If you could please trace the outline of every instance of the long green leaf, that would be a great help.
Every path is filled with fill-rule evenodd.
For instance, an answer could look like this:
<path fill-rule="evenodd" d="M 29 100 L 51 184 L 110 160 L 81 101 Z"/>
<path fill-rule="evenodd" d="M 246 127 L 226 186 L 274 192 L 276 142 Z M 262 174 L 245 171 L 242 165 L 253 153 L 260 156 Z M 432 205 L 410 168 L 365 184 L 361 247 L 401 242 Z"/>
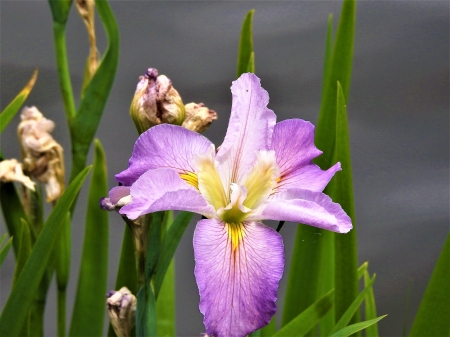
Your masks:
<path fill-rule="evenodd" d="M 116 21 L 109 5 L 105 0 L 100 0 L 96 2 L 96 8 L 103 24 L 108 38 L 108 46 L 99 66 L 88 86 L 81 101 L 77 114 L 71 121 L 70 126 L 72 142 L 72 150 L 73 158 L 71 176 L 70 181 L 84 168 L 89 149 L 97 129 L 109 94 L 112 87 L 118 64 L 119 56 L 119 32 Z"/>
<path fill-rule="evenodd" d="M 254 56 L 252 56 L 253 51 L 254 53 L 253 47 L 252 26 L 253 16 L 255 11 L 252 8 L 247 14 L 243 22 L 240 38 L 237 67 L 237 77 L 244 73 L 249 71 L 249 64 L 251 61 L 253 65 L 252 68 L 254 72 Z"/>
<path fill-rule="evenodd" d="M 435 267 L 413 323 L 409 336 L 450 336 L 450 325 L 449 321 L 450 313 L 450 234 L 449 234 Z"/>
<path fill-rule="evenodd" d="M 331 337 L 347 337 L 370 326 L 374 324 L 375 324 L 382 319 L 388 315 L 385 315 L 371 320 L 353 324 L 353 325 L 348 326 L 333 334 Z"/>
<path fill-rule="evenodd" d="M 12 102 L 4 109 L 0 115 L 0 135 L 3 131 L 19 110 L 31 91 L 37 79 L 38 72 L 37 68 L 28 82 L 18 95 L 14 98 Z"/>
<path fill-rule="evenodd" d="M 375 278 L 375 273 L 374 275 L 365 287 L 361 292 L 354 300 L 343 314 L 339 320 L 336 324 L 333 330 L 333 334 L 334 333 L 345 327 L 350 321 L 363 302 L 366 296 L 372 288 Z"/>
<path fill-rule="evenodd" d="M 2 265 L 10 249 L 13 239 L 13 237 L 12 236 L 0 250 L 0 266 Z M 0 246 L 3 242 L 4 238 L 6 238 L 7 234 L 5 233 L 2 237 L 2 241 L 0 244 Z"/>
<path fill-rule="evenodd" d="M 157 298 L 166 272 L 169 265 L 174 255 L 182 236 L 190 222 L 193 216 L 193 213 L 187 212 L 180 212 L 171 226 L 168 231 L 165 238 L 161 253 L 155 273 L 153 283 L 155 293 L 155 297 Z"/>
<path fill-rule="evenodd" d="M 167 336 L 167 337 L 176 336 L 175 305 L 175 262 L 173 257 L 166 272 L 158 297 L 156 304 L 157 316 L 157 328 L 158 336 L 162 337 Z M 166 211 L 165 213 L 163 230 L 166 232 L 173 222 L 173 211 Z"/>
<path fill-rule="evenodd" d="M 138 293 L 137 298 L 136 326 L 136 335 L 139 337 L 157 337 L 156 308 L 155 297 L 151 287 L 148 283 L 143 287 L 142 287 Z"/>
<path fill-rule="evenodd" d="M 372 286 L 368 291 L 366 295 L 365 302 L 365 320 L 368 321 L 376 318 L 377 316 L 376 309 L 374 292 Z M 366 328 L 366 337 L 378 337 L 378 325 L 375 323 Z M 367 287 L 370 281 L 370 276 L 368 270 L 364 270 L 364 286 Z"/>
<path fill-rule="evenodd" d="M 65 222 L 65 218 L 69 209 L 84 181 L 90 169 L 90 167 L 84 169 L 68 187 L 51 213 L 44 227 L 35 244 L 31 254 L 28 259 L 4 307 L 0 320 L 0 336 L 16 336 L 19 332 L 28 312 L 42 277 L 46 269 L 52 250 L 55 241 L 61 231 L 61 227 Z"/>
<path fill-rule="evenodd" d="M 344 211 L 351 217 L 354 227 L 348 234 L 339 234 L 335 235 L 335 287 L 336 294 L 335 301 L 335 311 L 337 320 L 341 317 L 347 308 L 353 301 L 357 295 L 358 291 L 358 283 L 357 268 L 358 264 L 357 255 L 357 247 L 355 226 L 354 205 L 350 151 L 350 146 L 348 130 L 348 125 L 345 101 L 343 89 L 337 81 L 337 88 L 336 139 L 332 162 L 340 162 L 342 167 L 342 171 L 337 173 L 327 188 L 326 191 L 333 200 L 341 205 Z M 357 313 L 356 320 L 359 320 L 359 310 Z"/>
<path fill-rule="evenodd" d="M 108 190 L 107 183 L 107 170 L 105 153 L 99 140 L 94 140 L 95 148 L 93 169 L 89 192 L 85 226 L 85 231 L 83 248 L 76 296 L 69 335 L 72 336 L 99 336 L 103 335 L 103 328 L 105 305 L 105 295 L 107 291 L 108 259 L 109 229 L 109 213 L 99 208 L 98 203 L 99 199 L 107 194 Z"/>
<path fill-rule="evenodd" d="M 19 250 L 17 259 L 14 273 L 13 284 L 14 285 L 19 277 L 26 262 L 32 250 L 31 236 L 28 223 L 23 219 L 21 219 L 21 224 L 20 231 L 17 236 L 20 240 Z"/>
<path fill-rule="evenodd" d="M 313 329 L 320 320 L 333 306 L 334 290 L 331 290 L 325 295 L 310 306 L 276 333 L 272 337 L 291 336 L 303 336 L 307 334 L 311 329 Z"/>
<path fill-rule="evenodd" d="M 269 324 L 260 330 L 261 332 L 261 337 L 269 337 L 273 335 L 277 332 L 276 322 L 276 318 L 277 317 L 273 316 Z"/>
<path fill-rule="evenodd" d="M 3 183 L 0 187 L 0 200 L 4 218 L 10 237 L 20 237 L 16 235 L 20 231 L 21 223 L 21 219 L 25 219 L 28 223 L 28 218 L 18 194 L 15 187 L 13 183 Z M 14 252 L 16 257 L 18 256 L 19 248 L 19 240 L 14 240 L 12 241 Z"/>

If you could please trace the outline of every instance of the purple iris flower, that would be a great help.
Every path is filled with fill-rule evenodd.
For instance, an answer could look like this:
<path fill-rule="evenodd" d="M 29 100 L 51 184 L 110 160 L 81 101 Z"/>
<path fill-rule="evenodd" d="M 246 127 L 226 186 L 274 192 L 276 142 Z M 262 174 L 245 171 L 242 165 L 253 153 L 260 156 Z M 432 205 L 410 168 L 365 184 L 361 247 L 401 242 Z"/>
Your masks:
<path fill-rule="evenodd" d="M 284 248 L 282 238 L 276 231 L 262 223 L 264 219 L 298 222 L 340 233 L 347 233 L 352 227 L 351 220 L 341 207 L 322 192 L 336 171 L 341 170 L 339 162 L 325 172 L 312 163 L 313 159 L 323 153 L 314 146 L 314 125 L 301 119 L 292 119 L 276 123 L 276 115 L 267 106 L 269 98 L 267 92 L 261 87 L 259 78 L 248 72 L 234 82 L 231 88 L 233 99 L 230 121 L 224 142 L 217 150 L 209 140 L 201 135 L 178 126 L 164 124 L 153 127 L 141 135 L 136 143 L 127 169 L 116 176 L 116 180 L 124 185 L 111 190 L 110 197 L 113 204 L 120 200 L 125 204 L 119 211 L 132 220 L 145 214 L 165 210 L 181 210 L 199 213 L 208 219 L 198 221 L 194 235 L 195 275 L 200 295 L 200 310 L 203 315 L 207 334 L 213 336 L 244 336 L 268 324 L 276 309 L 277 289 L 284 270 Z"/>

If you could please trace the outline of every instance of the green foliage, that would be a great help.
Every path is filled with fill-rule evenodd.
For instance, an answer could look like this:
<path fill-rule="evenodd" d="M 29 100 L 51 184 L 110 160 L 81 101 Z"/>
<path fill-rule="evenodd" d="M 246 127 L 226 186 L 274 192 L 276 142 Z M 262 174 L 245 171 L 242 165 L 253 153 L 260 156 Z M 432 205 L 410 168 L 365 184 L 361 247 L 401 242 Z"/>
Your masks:
<path fill-rule="evenodd" d="M 273 335 L 274 337 L 289 336 L 304 336 L 308 334 L 308 332 L 312 330 L 320 320 L 333 306 L 334 289 L 329 292 L 314 303 L 292 320 L 276 333 Z"/>
<path fill-rule="evenodd" d="M 103 335 L 103 325 L 105 309 L 105 295 L 107 291 L 108 259 L 109 229 L 109 214 L 100 208 L 98 202 L 101 197 L 105 196 L 108 192 L 106 158 L 103 148 L 99 140 L 95 140 L 95 146 L 94 161 L 87 206 L 84 241 L 76 296 L 69 335 L 72 336 L 99 336 Z"/>
<path fill-rule="evenodd" d="M 409 336 L 413 337 L 418 336 L 450 336 L 450 323 L 449 319 L 450 315 L 450 234 L 448 234 L 445 244 L 438 259 L 417 313 L 412 326 Z"/>
<path fill-rule="evenodd" d="M 253 72 L 253 74 L 255 70 L 254 59 L 253 41 L 252 30 L 252 25 L 254 10 L 250 10 L 247 14 L 243 22 L 240 38 L 237 67 L 237 79 L 242 74 L 248 72 Z"/>
<path fill-rule="evenodd" d="M 373 287 L 370 287 L 366 295 L 365 300 L 365 320 L 368 321 L 375 319 L 377 317 L 375 301 Z M 378 326 L 376 322 L 366 328 L 366 336 L 377 337 L 378 335 Z M 369 273 L 366 268 L 364 271 L 364 287 L 367 288 L 370 282 L 370 277 Z"/>
<path fill-rule="evenodd" d="M 13 238 L 11 236 L 10 238 L 2 248 L 2 245 L 4 241 L 7 236 L 7 233 L 5 233 L 0 239 L 0 266 L 2 265 L 10 249 L 12 242 Z"/>
<path fill-rule="evenodd" d="M 60 233 L 69 209 L 75 198 L 91 167 L 86 167 L 68 187 L 52 211 L 41 233 L 38 238 L 28 259 L 4 307 L 0 320 L 0 336 L 14 336 L 19 334 L 40 282 L 45 271 L 56 239 Z"/>
<path fill-rule="evenodd" d="M 136 336 L 141 337 L 157 337 L 156 309 L 156 303 L 154 294 L 151 286 L 147 283 L 144 287 L 141 288 L 137 295 L 137 301 L 136 324 Z"/>
<path fill-rule="evenodd" d="M 85 165 L 90 146 L 97 130 L 108 97 L 111 90 L 117 69 L 119 57 L 119 31 L 113 14 L 107 1 L 96 1 L 96 7 L 108 37 L 108 46 L 99 66 L 93 77 L 87 87 L 82 99 L 77 113 L 70 121 L 70 126 L 73 150 L 71 178 L 71 180 L 82 170 Z"/>
<path fill-rule="evenodd" d="M 357 332 L 369 327 L 374 324 L 375 324 L 382 319 L 388 315 L 385 315 L 371 320 L 353 324 L 342 329 L 332 335 L 331 337 L 347 337 Z"/>
<path fill-rule="evenodd" d="M 34 86 L 37 79 L 38 71 L 37 68 L 28 82 L 18 95 L 9 104 L 2 112 L 0 115 L 0 135 L 6 127 L 10 122 L 18 111 L 28 96 Z"/>

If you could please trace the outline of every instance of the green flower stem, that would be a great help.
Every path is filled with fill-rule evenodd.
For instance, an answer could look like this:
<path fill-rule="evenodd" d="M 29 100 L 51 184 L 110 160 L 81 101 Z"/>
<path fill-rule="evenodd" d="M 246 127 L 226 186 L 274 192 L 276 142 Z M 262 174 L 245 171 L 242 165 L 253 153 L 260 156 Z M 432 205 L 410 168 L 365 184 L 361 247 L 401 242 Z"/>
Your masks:
<path fill-rule="evenodd" d="M 65 31 L 65 24 L 54 22 L 53 27 L 54 37 L 54 41 L 56 56 L 56 60 L 60 84 L 64 104 L 66 115 L 69 122 L 76 114 L 76 110 L 71 81 L 70 76 L 67 54 L 66 46 Z"/>

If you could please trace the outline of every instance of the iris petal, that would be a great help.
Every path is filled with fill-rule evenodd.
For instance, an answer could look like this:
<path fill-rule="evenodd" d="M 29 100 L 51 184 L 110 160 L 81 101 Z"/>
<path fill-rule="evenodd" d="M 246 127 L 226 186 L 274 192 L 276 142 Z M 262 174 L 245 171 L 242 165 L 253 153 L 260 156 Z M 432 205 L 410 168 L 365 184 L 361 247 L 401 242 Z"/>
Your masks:
<path fill-rule="evenodd" d="M 282 276 L 284 264 L 284 250 L 281 236 L 276 231 L 259 223 L 252 222 L 240 224 L 241 227 L 233 229 L 226 224 L 215 219 L 209 219 L 198 222 L 194 235 L 194 251 L 196 263 L 195 274 L 200 294 L 200 310 L 204 315 L 204 322 L 207 334 L 217 337 L 242 337 L 268 324 L 271 318 L 276 311 L 276 303 L 278 284 Z M 238 240 L 238 246 L 233 250 L 233 234 Z M 229 235 L 231 229 L 240 232 Z"/>
<path fill-rule="evenodd" d="M 129 186 L 135 182 L 142 174 L 149 170 L 159 168 L 171 168 L 175 170 L 179 173 L 194 172 L 193 161 L 196 154 L 201 153 L 205 153 L 212 144 L 207 138 L 197 133 L 188 130 L 179 126 L 166 124 L 161 124 L 151 128 L 140 136 L 135 144 L 132 155 L 129 161 L 129 168 L 116 175 L 116 180 L 124 185 Z"/>

